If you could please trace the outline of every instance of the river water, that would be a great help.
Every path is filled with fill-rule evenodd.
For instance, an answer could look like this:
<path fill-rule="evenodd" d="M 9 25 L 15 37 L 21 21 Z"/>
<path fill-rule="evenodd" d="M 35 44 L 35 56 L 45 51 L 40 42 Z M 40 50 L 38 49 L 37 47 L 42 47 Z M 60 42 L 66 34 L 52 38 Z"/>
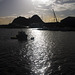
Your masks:
<path fill-rule="evenodd" d="M 25 31 L 28 36 L 27 39 L 29 40 L 25 41 L 19 41 L 16 39 L 11 39 L 12 36 L 16 36 L 18 33 L 18 31 L 22 31 L 19 29 L 0 29 L 0 75 L 2 74 L 3 75 L 75 75 L 75 32 L 71 31 L 73 32 L 70 32 L 66 31 L 68 32 L 56 31 L 52 31 L 32 29 L 21 29 L 24 31 Z M 34 40 L 31 40 L 32 37 L 34 37 Z"/>

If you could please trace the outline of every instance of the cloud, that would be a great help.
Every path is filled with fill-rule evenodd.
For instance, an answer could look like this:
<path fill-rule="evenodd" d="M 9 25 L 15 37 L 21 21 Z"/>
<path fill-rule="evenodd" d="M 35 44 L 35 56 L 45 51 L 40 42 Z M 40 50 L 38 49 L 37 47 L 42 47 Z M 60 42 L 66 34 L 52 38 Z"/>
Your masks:
<path fill-rule="evenodd" d="M 54 9 L 56 11 L 61 11 L 72 10 L 70 11 L 75 10 L 75 1 L 73 0 L 48 0 L 48 2 L 44 3 L 37 3 L 37 5 L 34 1 L 35 9 L 44 10 L 49 10 Z M 35 4 L 36 4 L 36 5 L 35 6 Z"/>
<path fill-rule="evenodd" d="M 75 10 L 75 3 L 63 3 L 65 4 L 60 5 L 62 4 L 56 4 L 52 5 L 52 8 L 56 10 L 54 11 L 61 11 L 72 10 L 70 11 Z"/>
<path fill-rule="evenodd" d="M 37 7 L 40 5 L 44 5 L 47 6 L 52 4 L 57 0 L 32 0 L 33 5 Z"/>
<path fill-rule="evenodd" d="M 53 8 L 57 16 L 58 18 L 58 16 L 62 18 L 63 17 L 71 16 L 75 16 L 75 0 L 48 0 L 48 1 L 44 3 L 45 2 L 39 3 L 41 2 L 36 2 L 38 0 L 34 0 L 36 1 L 34 3 L 33 1 L 34 10 L 32 11 L 36 12 L 37 10 L 38 14 L 39 12 L 41 16 L 43 13 L 44 16 L 47 15 L 45 16 L 49 15 L 53 16 L 53 14 L 52 10 Z M 42 1 L 43 0 L 41 0 L 41 1 Z"/>
<path fill-rule="evenodd" d="M 32 11 L 28 12 L 28 14 L 34 14 L 39 12 L 37 11 Z"/>
<path fill-rule="evenodd" d="M 75 1 L 75 0 L 63 0 L 63 3 L 74 3 Z"/>
<path fill-rule="evenodd" d="M 75 0 L 56 0 L 56 3 L 59 4 L 70 3 L 74 3 L 75 1 Z"/>

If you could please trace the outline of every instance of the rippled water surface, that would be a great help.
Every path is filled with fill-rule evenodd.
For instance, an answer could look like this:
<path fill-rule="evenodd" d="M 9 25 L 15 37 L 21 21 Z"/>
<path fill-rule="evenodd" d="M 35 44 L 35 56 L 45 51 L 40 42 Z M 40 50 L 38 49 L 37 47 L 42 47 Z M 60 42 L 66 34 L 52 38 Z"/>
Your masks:
<path fill-rule="evenodd" d="M 12 36 L 16 36 L 19 30 L 20 31 L 22 30 L 18 29 L 0 29 L 0 68 L 1 72 L 0 73 L 6 75 L 12 75 L 10 74 L 15 75 L 75 75 L 75 32 L 69 32 L 53 31 L 46 31 L 34 29 L 23 29 L 23 31 L 25 31 L 28 36 L 27 41 L 19 41 L 16 39 L 13 40 L 9 38 Z M 31 38 L 34 37 L 34 38 L 32 41 Z"/>

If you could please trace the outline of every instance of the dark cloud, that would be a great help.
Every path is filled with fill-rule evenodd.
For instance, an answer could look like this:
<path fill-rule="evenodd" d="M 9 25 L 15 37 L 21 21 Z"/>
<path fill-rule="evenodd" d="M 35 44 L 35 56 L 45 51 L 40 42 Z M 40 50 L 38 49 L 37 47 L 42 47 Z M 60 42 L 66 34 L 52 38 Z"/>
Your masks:
<path fill-rule="evenodd" d="M 75 1 L 75 0 L 56 0 L 56 3 L 59 4 L 70 3 L 74 3 Z"/>

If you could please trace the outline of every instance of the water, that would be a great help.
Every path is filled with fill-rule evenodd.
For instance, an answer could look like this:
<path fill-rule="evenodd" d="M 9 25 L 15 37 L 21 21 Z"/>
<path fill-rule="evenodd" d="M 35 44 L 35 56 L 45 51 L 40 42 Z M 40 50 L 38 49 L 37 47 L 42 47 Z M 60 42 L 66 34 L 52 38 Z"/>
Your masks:
<path fill-rule="evenodd" d="M 26 41 L 19 41 L 15 39 L 15 40 L 10 39 L 11 36 L 16 36 L 16 35 L 20 29 L 0 29 L 0 74 L 9 75 L 75 75 L 75 32 L 69 32 L 53 31 L 45 31 L 33 29 L 23 29 L 23 31 L 25 31 L 28 36 L 28 41 L 24 42 Z M 31 37 L 34 37 L 34 40 L 31 40 Z"/>

